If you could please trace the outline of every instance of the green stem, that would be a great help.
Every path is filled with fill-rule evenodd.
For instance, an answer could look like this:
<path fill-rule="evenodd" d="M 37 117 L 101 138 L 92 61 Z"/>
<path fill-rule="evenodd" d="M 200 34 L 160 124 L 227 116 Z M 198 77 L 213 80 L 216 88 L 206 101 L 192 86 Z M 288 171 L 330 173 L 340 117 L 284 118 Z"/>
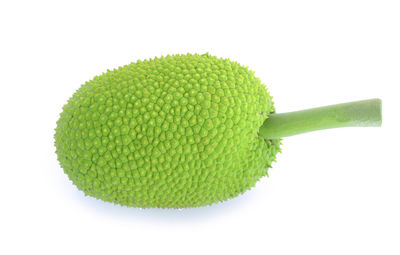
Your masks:
<path fill-rule="evenodd" d="M 366 100 L 346 103 L 327 106 L 309 109 L 286 113 L 271 114 L 261 127 L 259 131 L 259 135 L 267 139 L 272 139 L 290 136 L 317 130 L 344 127 L 358 127 L 381 126 L 382 120 L 382 104 L 380 99 L 370 99 Z"/>

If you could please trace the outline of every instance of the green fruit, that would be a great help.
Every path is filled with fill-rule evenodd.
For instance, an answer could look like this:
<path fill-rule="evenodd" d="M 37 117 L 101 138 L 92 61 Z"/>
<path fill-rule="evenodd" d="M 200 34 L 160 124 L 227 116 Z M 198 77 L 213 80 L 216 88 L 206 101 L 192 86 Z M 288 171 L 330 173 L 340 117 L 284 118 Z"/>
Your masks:
<path fill-rule="evenodd" d="M 150 207 L 179 208 L 205 206 L 232 198 L 253 187 L 260 178 L 265 176 L 280 149 L 280 138 L 321 129 L 352 126 L 381 126 L 381 100 L 375 99 L 323 107 L 288 113 L 275 114 L 272 99 L 265 87 L 253 73 L 238 63 L 208 55 L 188 54 L 169 56 L 133 63 L 105 73 L 84 84 L 68 101 L 64 107 L 57 124 L 55 139 L 56 150 L 60 164 L 73 183 L 87 195 L 121 205 L 146 208 Z"/>
<path fill-rule="evenodd" d="M 73 183 L 87 195 L 122 205 L 146 208 L 150 207 L 177 208 L 205 206 L 232 198 L 253 187 L 260 178 L 266 175 L 279 150 L 280 139 L 264 139 L 258 135 L 260 127 L 274 109 L 271 97 L 264 86 L 253 72 L 238 63 L 208 55 L 187 54 L 170 56 L 136 62 L 105 73 L 84 84 L 68 101 L 64 107 L 57 124 L 55 139 L 56 150 L 60 164 Z"/>

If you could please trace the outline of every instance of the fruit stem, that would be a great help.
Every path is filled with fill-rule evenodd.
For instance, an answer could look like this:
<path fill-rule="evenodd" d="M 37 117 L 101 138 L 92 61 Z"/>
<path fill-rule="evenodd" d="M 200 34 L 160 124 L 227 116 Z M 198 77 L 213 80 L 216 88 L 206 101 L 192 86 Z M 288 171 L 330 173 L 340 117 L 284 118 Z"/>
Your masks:
<path fill-rule="evenodd" d="M 365 100 L 332 105 L 321 107 L 286 113 L 270 114 L 268 118 L 264 122 L 259 131 L 259 135 L 267 139 L 273 139 L 295 135 L 312 131 L 334 128 L 345 127 L 374 127 L 381 126 L 382 120 L 382 104 L 381 99 L 368 99 L 370 100 Z"/>

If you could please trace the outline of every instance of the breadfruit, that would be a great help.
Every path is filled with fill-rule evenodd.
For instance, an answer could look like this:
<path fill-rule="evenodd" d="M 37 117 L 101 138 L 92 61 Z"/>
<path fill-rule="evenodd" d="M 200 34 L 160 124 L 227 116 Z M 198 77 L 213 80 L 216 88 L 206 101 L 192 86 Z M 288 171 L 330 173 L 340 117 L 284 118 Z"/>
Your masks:
<path fill-rule="evenodd" d="M 287 113 L 276 113 L 272 99 L 265 87 L 252 71 L 236 62 L 208 55 L 186 54 L 169 56 L 140 61 L 105 72 L 82 85 L 68 101 L 60 115 L 54 135 L 56 151 L 60 165 L 73 183 L 87 195 L 106 201 L 129 207 L 183 208 L 205 206 L 235 197 L 253 187 L 267 172 L 280 149 L 281 138 L 306 132 L 331 128 L 355 126 L 381 126 L 381 99 L 373 99 L 334 105 Z"/>
<path fill-rule="evenodd" d="M 151 207 L 172 208 L 179 208 L 205 206 L 232 198 L 253 187 L 258 180 L 266 175 L 280 148 L 280 139 L 267 139 L 260 137 L 258 133 L 261 125 L 274 110 L 272 99 L 264 85 L 248 68 L 232 61 L 208 55 L 189 54 L 168 56 L 132 63 L 104 73 L 83 84 L 68 101 L 64 107 L 57 124 L 55 136 L 56 153 L 61 166 L 72 182 L 87 195 L 121 205 L 145 208 Z"/>

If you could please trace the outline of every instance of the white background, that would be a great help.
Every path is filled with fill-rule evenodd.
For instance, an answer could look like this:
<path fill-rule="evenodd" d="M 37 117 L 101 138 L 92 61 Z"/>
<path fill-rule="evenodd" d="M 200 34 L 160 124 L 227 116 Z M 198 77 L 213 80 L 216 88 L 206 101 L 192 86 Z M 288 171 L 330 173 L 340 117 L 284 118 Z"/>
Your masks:
<path fill-rule="evenodd" d="M 400 10 L 399 1 L 172 1 L 0 1 L 0 197 L 0 254 L 392 254 L 400 254 L 400 166 L 399 162 Z M 54 128 L 63 104 L 83 82 L 106 70 L 138 60 L 168 54 L 185 52 L 210 54 L 232 59 L 250 67 L 268 87 L 275 100 L 277 111 L 282 112 L 336 103 L 378 97 L 383 100 L 383 128 L 351 128 L 315 132 L 285 139 L 282 150 L 268 177 L 262 179 L 255 188 L 239 197 L 224 203 L 205 208 L 174 210 L 124 208 L 86 197 L 72 185 L 57 163 L 53 141 Z"/>

